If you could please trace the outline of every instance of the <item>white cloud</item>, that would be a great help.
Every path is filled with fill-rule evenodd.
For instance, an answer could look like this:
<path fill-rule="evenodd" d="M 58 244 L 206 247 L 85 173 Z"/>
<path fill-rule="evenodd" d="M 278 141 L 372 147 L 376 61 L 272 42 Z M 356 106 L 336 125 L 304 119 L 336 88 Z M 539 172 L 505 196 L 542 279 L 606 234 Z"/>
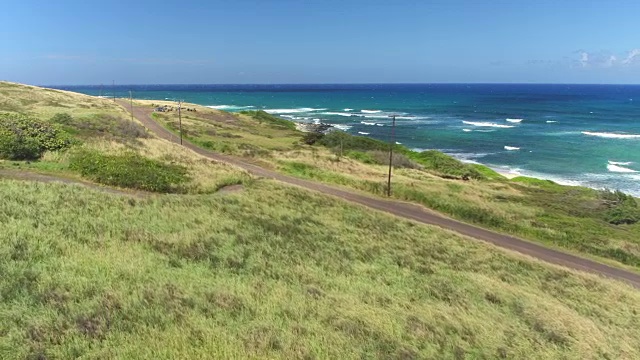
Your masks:
<path fill-rule="evenodd" d="M 610 55 L 608 59 L 603 63 L 603 66 L 609 68 L 607 67 L 611 67 L 615 65 L 617 61 L 617 57 L 614 55 Z"/>
<path fill-rule="evenodd" d="M 632 65 L 635 64 L 640 64 L 640 48 L 628 51 L 624 55 L 616 54 L 606 51 L 592 52 L 581 50 L 576 51 L 572 61 L 574 66 L 585 68 L 613 68 Z"/>
<path fill-rule="evenodd" d="M 628 52 L 627 56 L 621 63 L 624 65 L 629 65 L 639 60 L 640 60 L 640 48 L 638 48 L 632 50 Z"/>
<path fill-rule="evenodd" d="M 589 53 L 585 52 L 581 52 L 580 55 L 580 59 L 578 60 L 582 67 L 586 67 L 589 66 Z"/>

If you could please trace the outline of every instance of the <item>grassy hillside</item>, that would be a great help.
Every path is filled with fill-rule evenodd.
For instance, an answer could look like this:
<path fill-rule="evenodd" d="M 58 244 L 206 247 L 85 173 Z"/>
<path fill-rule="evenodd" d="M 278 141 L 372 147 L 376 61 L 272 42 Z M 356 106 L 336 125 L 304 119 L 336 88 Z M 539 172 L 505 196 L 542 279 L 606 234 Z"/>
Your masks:
<path fill-rule="evenodd" d="M 640 270 L 640 207 L 635 200 L 611 199 L 611 193 L 576 187 L 563 186 L 550 182 L 524 178 L 509 180 L 485 167 L 463 164 L 443 154 L 435 152 L 414 153 L 402 146 L 396 146 L 392 197 L 418 203 L 458 219 L 593 258 L 618 266 Z M 338 185 L 382 196 L 386 193 L 388 145 L 375 139 L 338 133 L 317 140 L 313 146 L 305 145 L 304 133 L 296 133 L 273 122 L 258 121 L 247 114 L 230 114 L 197 106 L 198 111 L 183 117 L 183 128 L 187 138 L 200 145 L 218 151 L 248 157 L 292 175 Z M 156 119 L 170 129 L 177 131 L 177 112 L 155 115 Z"/>
<path fill-rule="evenodd" d="M 75 139 L 68 149 L 45 152 L 39 161 L 0 160 L 0 332 L 0 359 L 116 358 L 264 358 L 299 359 L 540 358 L 640 358 L 640 292 L 621 283 L 559 268 L 433 227 L 419 225 L 321 195 L 251 176 L 233 167 L 207 160 L 177 145 L 153 137 L 110 101 L 73 94 L 0 83 L 0 114 L 20 114 L 28 121 L 44 122 Z M 379 194 L 383 166 L 338 156 L 325 147 L 300 145 L 301 134 L 278 122 L 253 113 L 234 115 L 199 107 L 183 121 L 190 138 L 288 172 Z M 591 194 L 580 188 L 559 205 L 545 204 L 554 196 L 573 189 L 546 183 L 446 179 L 425 164 L 397 170 L 397 182 L 429 199 L 439 194 L 442 203 L 460 204 L 465 202 L 502 216 L 541 218 L 539 211 L 567 213 L 565 221 L 590 221 L 600 229 L 609 229 L 598 211 L 590 218 L 567 212 L 572 204 L 589 204 Z M 135 193 L 112 194 L 76 185 L 48 184 L 2 179 L 3 171 L 27 174 L 34 172 L 137 189 Z M 613 238 L 632 252 L 634 224 L 611 228 L 629 230 L 628 238 Z M 174 112 L 156 116 L 169 128 L 174 128 Z M 215 192 L 224 185 L 243 183 L 240 192 Z M 527 196 L 539 192 L 536 205 Z M 586 206 L 573 211 L 596 211 Z"/>
<path fill-rule="evenodd" d="M 0 234 L 0 314 L 0 358 L 236 358 L 412 358 L 637 358 L 640 340 L 640 293 L 623 285 L 545 265 L 441 230 L 404 221 L 310 193 L 264 181 L 255 182 L 240 193 L 212 195 L 162 196 L 139 199 L 110 195 L 69 185 L 44 185 L 0 180 L 0 220 L 3 230 Z"/>
<path fill-rule="evenodd" d="M 0 138 L 2 137 L 2 125 L 16 117 L 33 128 L 41 129 L 43 123 L 54 128 L 65 138 L 73 138 L 73 145 L 69 150 L 45 152 L 39 162 L 2 160 L 2 141 L 0 140 L 0 169 L 19 171 L 34 171 L 72 178 L 82 178 L 109 185 L 148 191 L 194 193 L 206 193 L 213 192 L 226 185 L 239 184 L 252 180 L 249 175 L 231 166 L 210 161 L 178 146 L 155 138 L 137 121 L 132 121 L 129 114 L 110 99 L 102 99 L 69 92 L 46 89 L 11 83 L 0 83 Z"/>

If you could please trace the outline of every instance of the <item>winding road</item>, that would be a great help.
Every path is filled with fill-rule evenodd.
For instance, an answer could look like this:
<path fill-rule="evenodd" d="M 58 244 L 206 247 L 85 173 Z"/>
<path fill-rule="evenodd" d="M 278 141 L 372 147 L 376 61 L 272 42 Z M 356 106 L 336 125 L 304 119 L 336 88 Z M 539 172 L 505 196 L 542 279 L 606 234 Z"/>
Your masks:
<path fill-rule="evenodd" d="M 374 209 L 429 225 L 434 225 L 473 238 L 490 243 L 502 248 L 518 252 L 546 262 L 577 270 L 584 271 L 626 282 L 640 290 L 640 274 L 614 267 L 527 241 L 511 236 L 502 234 L 452 219 L 428 210 L 421 206 L 399 201 L 379 198 L 312 181 L 292 177 L 252 164 L 241 158 L 217 153 L 203 149 L 185 140 L 184 146 L 201 155 L 214 160 L 228 163 L 244 169 L 257 176 L 273 179 L 282 182 L 336 197 Z M 119 99 L 119 104 L 128 111 L 133 110 L 133 114 L 142 124 L 159 137 L 172 142 L 179 143 L 179 139 L 152 119 L 150 115 L 152 110 L 144 107 L 131 107 L 129 103 Z"/>

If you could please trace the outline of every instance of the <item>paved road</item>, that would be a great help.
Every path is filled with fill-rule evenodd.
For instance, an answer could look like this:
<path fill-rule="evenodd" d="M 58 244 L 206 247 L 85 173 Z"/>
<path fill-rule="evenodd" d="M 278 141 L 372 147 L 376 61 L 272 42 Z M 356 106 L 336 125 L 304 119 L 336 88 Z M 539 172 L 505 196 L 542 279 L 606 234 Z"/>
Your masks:
<path fill-rule="evenodd" d="M 232 164 L 259 176 L 276 180 L 333 196 L 374 209 L 386 212 L 394 215 L 426 224 L 433 225 L 493 244 L 499 247 L 515 251 L 551 263 L 564 266 L 572 269 L 590 272 L 629 283 L 635 287 L 640 289 L 640 274 L 607 265 L 549 248 L 520 239 L 481 228 L 448 218 L 417 205 L 403 202 L 373 197 L 324 184 L 292 177 L 252 164 L 241 158 L 217 153 L 200 148 L 185 140 L 183 145 L 195 152 L 211 159 Z M 151 110 L 143 107 L 133 107 L 133 115 L 156 135 L 166 140 L 179 143 L 179 139 L 152 119 L 150 115 Z M 119 100 L 119 104 L 129 111 L 131 108 L 129 104 Z"/>

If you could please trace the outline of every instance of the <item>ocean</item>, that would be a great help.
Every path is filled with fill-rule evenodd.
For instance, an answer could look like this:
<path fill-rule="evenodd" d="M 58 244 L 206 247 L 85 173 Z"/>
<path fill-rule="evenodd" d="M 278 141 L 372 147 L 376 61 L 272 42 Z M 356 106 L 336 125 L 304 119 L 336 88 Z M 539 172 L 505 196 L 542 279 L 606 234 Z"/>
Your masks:
<path fill-rule="evenodd" d="M 640 196 L 640 85 L 461 84 L 356 84 L 350 85 L 163 85 L 101 86 L 53 86 L 57 88 L 93 95 L 128 97 L 130 89 L 136 99 L 181 100 L 227 111 L 263 110 L 290 120 L 328 123 L 352 134 L 389 141 L 391 120 L 389 115 L 396 114 L 396 141 L 414 150 L 437 149 L 466 162 L 480 163 L 505 172 L 552 180 L 561 184 L 614 189 Z"/>

